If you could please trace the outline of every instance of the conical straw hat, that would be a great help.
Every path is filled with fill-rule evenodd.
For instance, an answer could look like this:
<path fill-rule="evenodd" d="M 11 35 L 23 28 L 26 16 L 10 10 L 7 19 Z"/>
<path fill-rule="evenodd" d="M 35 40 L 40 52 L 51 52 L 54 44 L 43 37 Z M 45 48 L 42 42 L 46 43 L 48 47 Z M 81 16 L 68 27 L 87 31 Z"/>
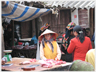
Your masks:
<path fill-rule="evenodd" d="M 54 37 L 54 39 L 58 37 L 58 34 L 57 33 L 52 31 L 48 29 L 47 29 L 37 38 L 41 41 L 44 35 L 50 33 L 54 35 L 53 39 Z"/>

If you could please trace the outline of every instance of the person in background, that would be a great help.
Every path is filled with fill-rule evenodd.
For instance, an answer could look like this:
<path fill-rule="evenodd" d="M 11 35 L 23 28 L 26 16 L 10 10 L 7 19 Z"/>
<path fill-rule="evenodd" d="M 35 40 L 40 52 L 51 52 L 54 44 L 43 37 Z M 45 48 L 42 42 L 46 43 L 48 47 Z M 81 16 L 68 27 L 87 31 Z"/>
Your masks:
<path fill-rule="evenodd" d="M 3 32 L 4 41 L 5 49 L 6 49 L 8 45 L 7 40 L 7 31 L 8 23 L 7 22 L 3 22 L 2 24 L 3 28 L 2 26 L 4 33 Z"/>
<path fill-rule="evenodd" d="M 88 62 L 93 65 L 94 69 L 95 67 L 95 49 L 90 49 L 86 54 L 86 56 L 85 61 Z"/>
<path fill-rule="evenodd" d="M 86 32 L 86 28 L 82 28 L 83 32 L 84 35 L 87 36 Z"/>
<path fill-rule="evenodd" d="M 50 24 L 47 23 L 45 24 L 40 28 L 39 35 L 40 37 L 41 33 L 43 33 L 46 29 L 50 29 Z"/>
<path fill-rule="evenodd" d="M 10 25 L 9 24 L 7 28 L 6 37 L 7 47 L 5 48 L 10 49 L 11 49 L 12 45 L 12 37 L 13 33 L 12 30 L 12 26 Z M 16 32 L 14 32 L 14 45 L 18 45 L 18 42 L 19 38 Z"/>
<path fill-rule="evenodd" d="M 47 29 L 37 38 L 41 41 L 40 48 L 40 58 L 43 59 L 49 59 L 60 60 L 61 56 L 61 52 L 59 46 L 55 40 L 53 39 L 57 39 L 55 38 L 59 35 L 58 34 L 48 29 Z"/>
<path fill-rule="evenodd" d="M 69 54 L 67 51 L 67 49 L 70 43 L 70 40 L 75 37 L 73 33 L 73 28 L 75 27 L 75 23 L 71 22 L 67 25 L 66 30 L 65 38 L 64 36 L 62 40 L 61 51 L 65 53 L 65 61 L 68 62 L 72 62 L 73 60 L 72 54 Z"/>
<path fill-rule="evenodd" d="M 94 46 L 95 44 L 95 31 L 92 37 L 91 41 L 94 42 Z"/>
<path fill-rule="evenodd" d="M 70 53 L 68 54 L 73 53 L 73 60 L 78 60 L 79 59 L 83 61 L 85 61 L 85 57 L 88 50 L 92 49 L 91 41 L 89 37 L 84 36 L 82 29 L 78 24 L 77 27 L 76 25 L 73 29 L 73 32 L 75 36 L 75 38 L 71 39 L 70 43 L 68 47 L 67 52 Z"/>
<path fill-rule="evenodd" d="M 6 34 L 8 25 L 10 24 L 6 22 L 3 22 L 2 25 L 4 30 L 5 36 Z"/>
<path fill-rule="evenodd" d="M 31 40 L 30 45 L 36 45 L 38 40 L 37 39 L 36 35 L 34 35 Z"/>
<path fill-rule="evenodd" d="M 88 28 L 86 28 L 86 36 L 90 38 L 90 29 Z"/>

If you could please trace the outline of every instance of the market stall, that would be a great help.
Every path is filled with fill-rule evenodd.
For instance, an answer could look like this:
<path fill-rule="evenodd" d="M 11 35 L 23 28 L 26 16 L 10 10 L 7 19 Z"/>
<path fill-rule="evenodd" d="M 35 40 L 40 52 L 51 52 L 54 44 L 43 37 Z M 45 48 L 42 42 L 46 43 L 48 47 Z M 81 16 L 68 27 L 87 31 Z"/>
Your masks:
<path fill-rule="evenodd" d="M 12 54 L 11 52 L 12 57 L 21 57 L 32 58 L 36 58 L 36 53 L 37 49 L 13 49 Z"/>
<path fill-rule="evenodd" d="M 28 21 L 33 21 L 31 20 L 36 19 L 49 13 L 52 11 L 51 9 L 41 8 L 34 7 L 21 4 L 17 3 L 13 1 L 2 1 L 2 17 L 3 17 L 13 20 L 12 27 L 13 31 L 12 29 L 12 46 L 14 46 L 14 28 L 15 24 L 14 26 L 14 21 L 20 22 L 24 22 L 24 23 Z M 24 42 L 26 41 L 21 39 L 20 41 L 24 41 Z M 31 22 L 30 24 L 32 24 Z M 22 38 L 21 36 L 20 38 Z M 34 26 L 35 28 L 35 25 Z M 37 29 L 37 26 L 36 27 Z"/>
<path fill-rule="evenodd" d="M 12 58 L 12 61 L 6 63 L 9 64 L 13 64 L 10 66 L 1 66 L 2 70 L 5 71 L 23 71 L 23 69 L 22 68 L 30 66 L 33 66 L 31 65 L 35 66 L 35 69 L 31 71 L 54 71 L 61 70 L 59 71 L 63 70 L 61 71 L 68 70 L 69 66 L 73 63 L 70 63 L 66 62 L 65 64 L 55 65 L 49 68 L 46 68 L 42 67 L 40 63 L 39 64 L 39 60 L 36 60 L 36 62 L 32 62 L 29 64 L 24 65 L 20 65 L 20 62 L 29 61 L 31 59 L 29 58 L 20 58 L 14 57 L 16 58 Z"/>
<path fill-rule="evenodd" d="M 21 45 L 17 45 L 13 47 L 12 50 L 12 54 L 11 52 L 12 57 L 23 57 L 21 56 L 28 58 L 36 58 L 37 45 L 29 45 L 31 46 L 27 45 L 23 46 Z"/>

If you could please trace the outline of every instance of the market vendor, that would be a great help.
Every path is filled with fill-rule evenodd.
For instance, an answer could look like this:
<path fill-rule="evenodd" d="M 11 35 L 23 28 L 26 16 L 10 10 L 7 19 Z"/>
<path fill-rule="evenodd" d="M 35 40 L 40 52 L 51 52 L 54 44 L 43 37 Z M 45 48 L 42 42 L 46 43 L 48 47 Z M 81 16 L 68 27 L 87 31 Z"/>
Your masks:
<path fill-rule="evenodd" d="M 91 41 L 89 37 L 84 36 L 82 29 L 78 24 L 77 27 L 76 25 L 73 29 L 73 32 L 75 36 L 75 38 L 71 39 L 70 43 L 67 50 L 68 53 L 73 53 L 73 60 L 79 60 L 77 59 L 84 61 L 85 61 L 85 57 L 88 50 L 92 49 Z"/>
<path fill-rule="evenodd" d="M 60 60 L 61 56 L 61 52 L 59 46 L 55 40 L 53 39 L 57 39 L 55 38 L 59 35 L 58 34 L 48 29 L 47 29 L 37 38 L 41 41 L 42 41 L 40 45 L 40 58 L 43 59 L 49 59 Z"/>

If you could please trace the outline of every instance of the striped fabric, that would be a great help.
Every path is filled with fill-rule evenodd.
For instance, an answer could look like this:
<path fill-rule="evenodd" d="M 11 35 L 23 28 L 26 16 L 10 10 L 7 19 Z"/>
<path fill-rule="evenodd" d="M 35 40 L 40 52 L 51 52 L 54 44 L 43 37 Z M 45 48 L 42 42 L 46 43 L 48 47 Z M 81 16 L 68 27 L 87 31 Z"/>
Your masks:
<path fill-rule="evenodd" d="M 2 16 L 9 18 L 13 20 L 22 22 L 31 20 L 41 16 L 43 16 L 49 13 L 50 11 L 51 13 L 51 9 L 39 8 L 32 7 L 19 4 L 9 1 L 6 1 L 6 3 L 3 7 L 2 5 Z"/>

